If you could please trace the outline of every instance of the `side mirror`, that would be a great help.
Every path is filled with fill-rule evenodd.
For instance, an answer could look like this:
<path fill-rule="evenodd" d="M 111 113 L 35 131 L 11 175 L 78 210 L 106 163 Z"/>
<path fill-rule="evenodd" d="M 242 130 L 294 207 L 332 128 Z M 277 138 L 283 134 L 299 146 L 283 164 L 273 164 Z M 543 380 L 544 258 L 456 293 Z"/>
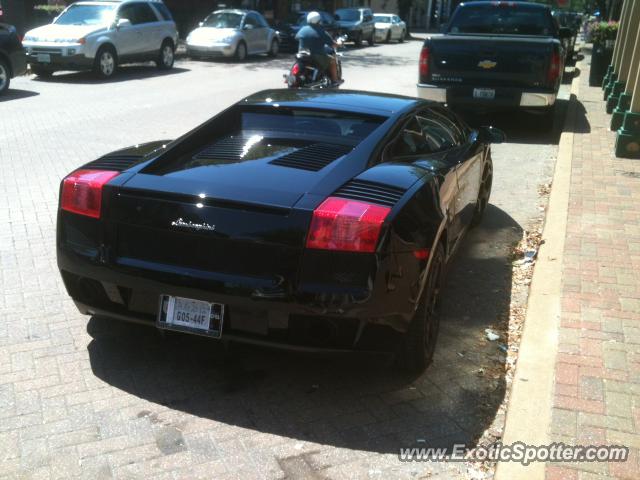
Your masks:
<path fill-rule="evenodd" d="M 244 24 L 243 26 L 243 30 L 250 30 L 254 28 L 254 26 L 250 24 Z"/>
<path fill-rule="evenodd" d="M 503 131 L 497 128 L 490 126 L 483 126 L 478 128 L 478 138 L 481 142 L 495 144 L 503 143 L 507 140 L 507 136 Z"/>
<path fill-rule="evenodd" d="M 561 27 L 559 30 L 559 37 L 563 39 L 570 38 L 573 36 L 573 31 L 569 28 L 565 27 Z"/>
<path fill-rule="evenodd" d="M 132 26 L 132 24 L 130 20 L 125 18 L 121 18 L 117 20 L 116 24 L 116 28 L 120 29 L 120 28 L 124 27 L 128 27 Z"/>
<path fill-rule="evenodd" d="M 198 25 L 199 27 L 203 27 L 204 26 L 204 22 L 199 22 Z"/>

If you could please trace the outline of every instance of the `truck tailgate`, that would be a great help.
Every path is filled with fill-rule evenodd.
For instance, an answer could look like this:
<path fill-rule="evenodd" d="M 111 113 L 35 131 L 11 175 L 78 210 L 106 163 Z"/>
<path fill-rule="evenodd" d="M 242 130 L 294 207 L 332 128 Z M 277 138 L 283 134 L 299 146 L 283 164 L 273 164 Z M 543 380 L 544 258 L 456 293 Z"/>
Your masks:
<path fill-rule="evenodd" d="M 554 49 L 554 39 L 547 37 L 538 38 L 509 35 L 492 36 L 484 35 L 454 35 L 450 34 L 443 37 L 435 37 L 431 39 L 430 50 L 430 78 L 421 78 L 421 82 L 425 83 L 500 87 L 500 86 L 532 88 L 546 87 L 546 80 L 552 53 Z"/>

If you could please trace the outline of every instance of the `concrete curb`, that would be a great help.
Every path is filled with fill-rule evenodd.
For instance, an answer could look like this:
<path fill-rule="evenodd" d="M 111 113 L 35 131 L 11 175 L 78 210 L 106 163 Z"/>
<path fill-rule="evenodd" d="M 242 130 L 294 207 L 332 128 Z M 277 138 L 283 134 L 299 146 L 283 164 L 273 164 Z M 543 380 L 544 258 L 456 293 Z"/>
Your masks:
<path fill-rule="evenodd" d="M 538 445 L 549 444 L 549 429 L 551 422 L 555 368 L 558 345 L 558 336 L 561 307 L 563 253 L 565 241 L 570 186 L 577 99 L 579 93 L 580 77 L 575 77 L 572 82 L 571 95 L 560 141 L 543 235 L 544 242 L 539 251 L 529 293 L 527 312 L 511 394 L 508 404 L 505 429 L 502 441 L 505 445 L 522 442 L 528 445 Z M 495 480 L 545 480 L 545 462 L 539 462 L 524 466 L 519 463 L 510 462 L 497 464 Z"/>

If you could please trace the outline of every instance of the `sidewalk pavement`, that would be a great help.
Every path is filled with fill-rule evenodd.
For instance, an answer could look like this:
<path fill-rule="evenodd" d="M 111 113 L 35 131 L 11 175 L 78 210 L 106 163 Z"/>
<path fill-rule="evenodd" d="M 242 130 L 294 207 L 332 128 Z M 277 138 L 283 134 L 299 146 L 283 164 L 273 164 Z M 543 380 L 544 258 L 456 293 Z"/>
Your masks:
<path fill-rule="evenodd" d="M 588 85 L 590 57 L 588 49 L 585 58 L 578 66 L 580 70 L 577 115 L 573 123 L 573 150 L 562 274 L 561 308 L 550 439 L 576 445 L 596 445 L 611 444 L 624 445 L 630 447 L 630 459 L 623 463 L 587 463 L 546 466 L 547 480 L 565 479 L 612 478 L 640 479 L 640 161 L 617 159 L 614 154 L 615 134 L 609 130 L 610 116 L 606 114 L 601 89 Z"/>
<path fill-rule="evenodd" d="M 626 462 L 534 463 L 524 466 L 513 463 L 499 463 L 496 474 L 496 480 L 547 480 L 640 479 L 640 162 L 616 158 L 614 154 L 615 134 L 609 130 L 610 116 L 606 114 L 601 88 L 588 86 L 591 49 L 585 48 L 572 83 L 572 97 L 562 135 L 543 235 L 544 243 L 539 251 L 531 287 L 524 331 L 508 409 L 503 440 L 506 445 L 520 441 L 530 445 L 561 443 L 573 446 L 627 446 L 630 455 Z"/>

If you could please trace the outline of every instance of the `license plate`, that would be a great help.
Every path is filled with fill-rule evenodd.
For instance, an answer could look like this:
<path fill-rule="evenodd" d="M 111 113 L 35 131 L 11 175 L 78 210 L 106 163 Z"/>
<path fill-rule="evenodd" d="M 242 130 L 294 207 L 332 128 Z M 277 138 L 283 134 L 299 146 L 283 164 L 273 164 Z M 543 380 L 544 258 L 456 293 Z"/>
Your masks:
<path fill-rule="evenodd" d="M 36 58 L 39 63 L 51 63 L 51 55 L 49 54 L 37 54 Z"/>
<path fill-rule="evenodd" d="M 473 97 L 475 98 L 482 99 L 486 99 L 493 100 L 495 97 L 495 89 L 478 88 L 474 88 L 473 93 Z"/>
<path fill-rule="evenodd" d="M 161 295 L 159 312 L 156 324 L 159 328 L 164 329 L 182 331 L 203 334 L 215 338 L 221 338 L 224 313 L 224 305 L 221 304 L 186 298 L 166 295 Z"/>

